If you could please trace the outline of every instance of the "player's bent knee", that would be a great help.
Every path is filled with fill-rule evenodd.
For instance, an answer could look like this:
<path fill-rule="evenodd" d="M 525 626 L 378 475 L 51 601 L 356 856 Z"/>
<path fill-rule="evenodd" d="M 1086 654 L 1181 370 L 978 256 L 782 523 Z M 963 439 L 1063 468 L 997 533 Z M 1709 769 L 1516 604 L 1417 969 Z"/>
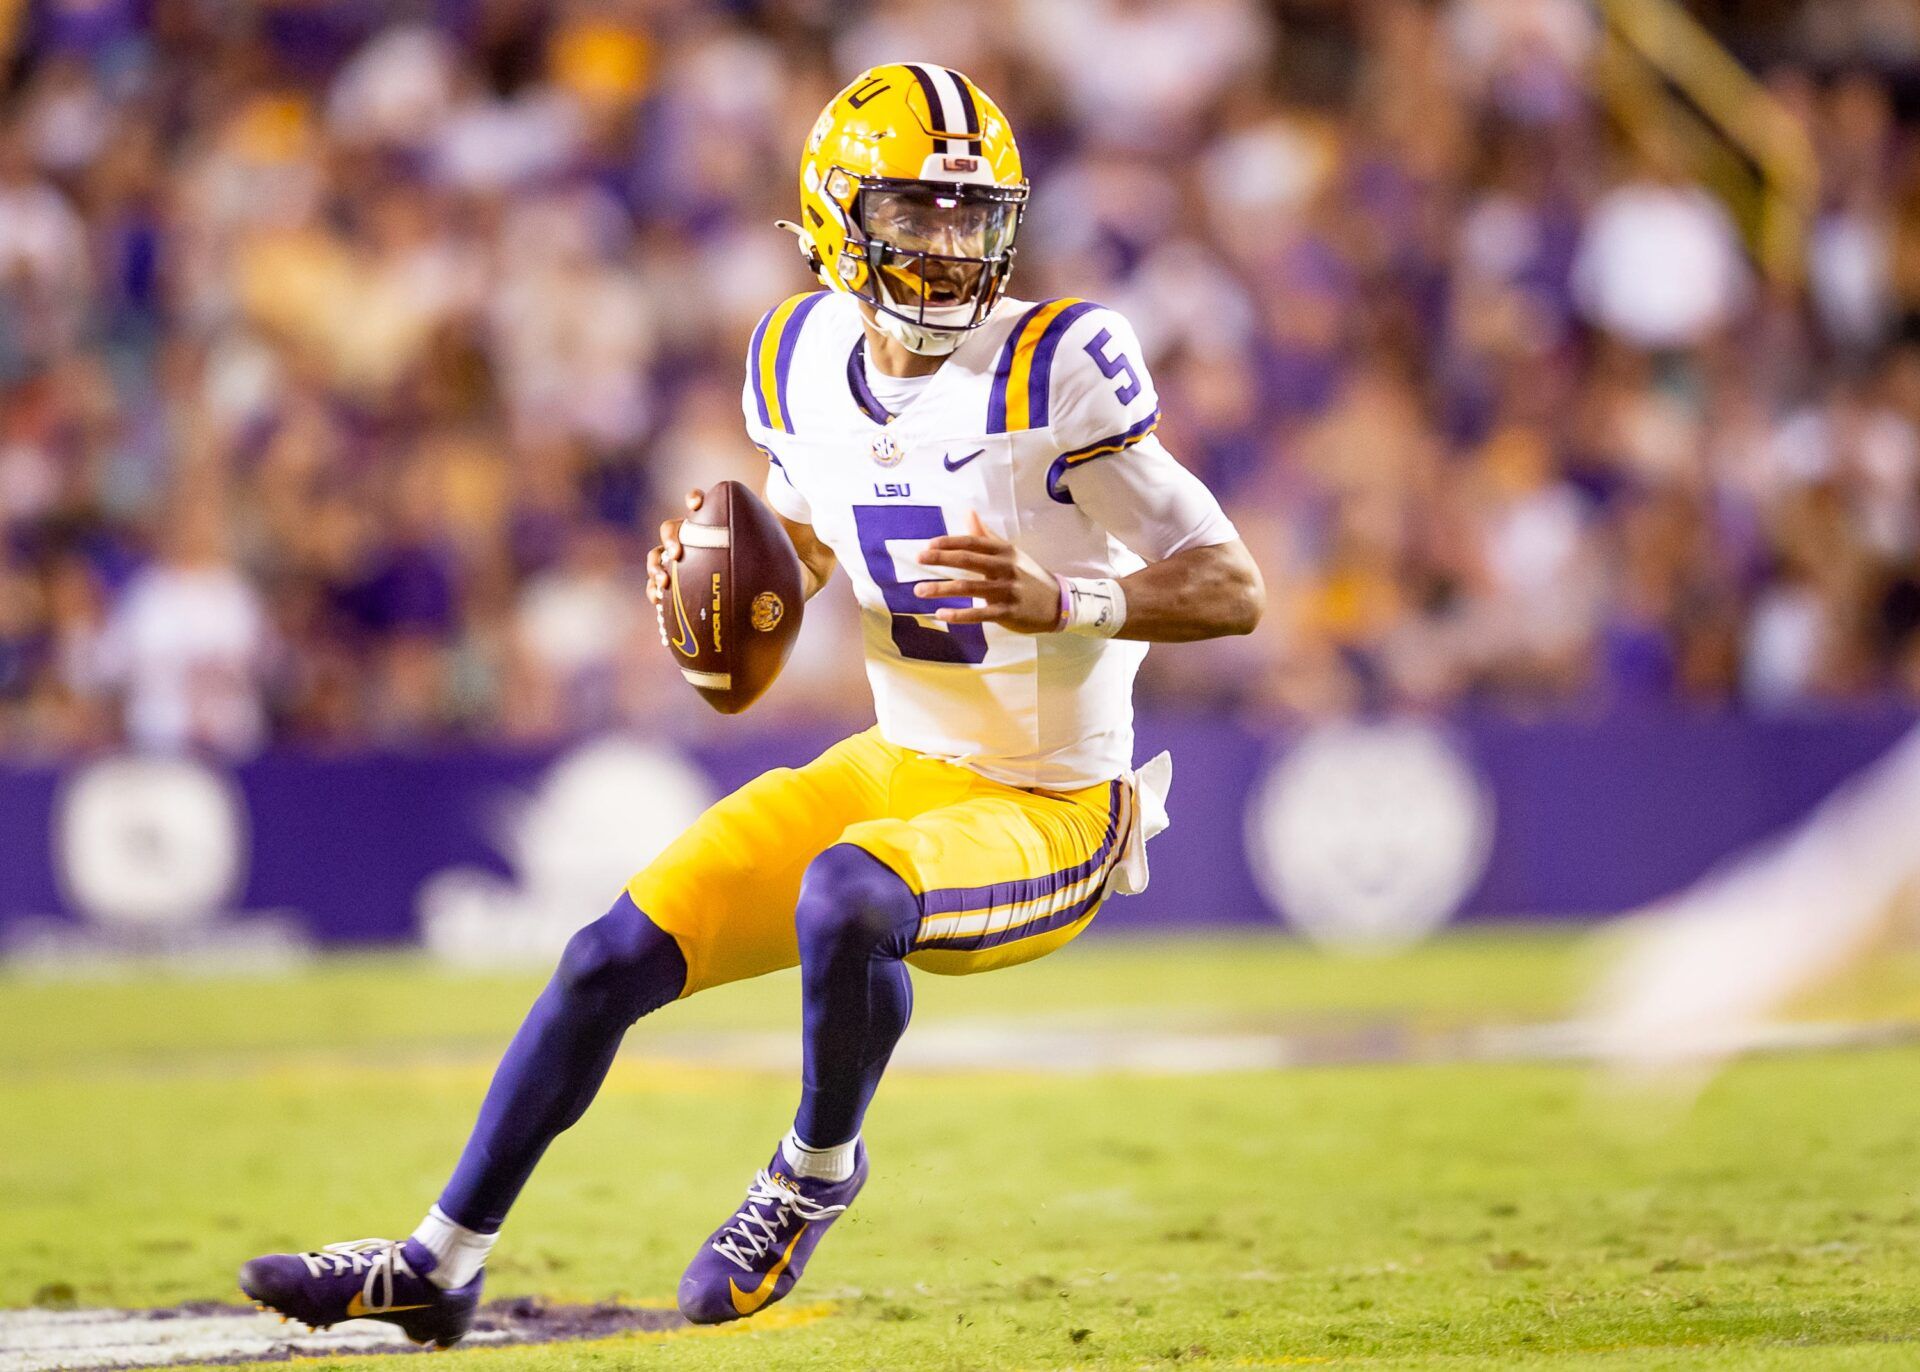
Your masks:
<path fill-rule="evenodd" d="M 577 931 L 566 944 L 554 982 L 570 998 L 594 1001 L 606 1010 L 636 1019 L 678 997 L 686 984 L 687 962 L 674 937 L 655 925 L 624 891 L 607 914 Z"/>
<path fill-rule="evenodd" d="M 901 957 L 909 950 L 918 921 L 918 902 L 904 879 L 872 854 L 852 844 L 837 844 L 820 853 L 806 868 L 795 913 L 796 927 L 804 961 L 810 949 L 823 950 L 855 945 L 868 951 L 892 950 Z"/>

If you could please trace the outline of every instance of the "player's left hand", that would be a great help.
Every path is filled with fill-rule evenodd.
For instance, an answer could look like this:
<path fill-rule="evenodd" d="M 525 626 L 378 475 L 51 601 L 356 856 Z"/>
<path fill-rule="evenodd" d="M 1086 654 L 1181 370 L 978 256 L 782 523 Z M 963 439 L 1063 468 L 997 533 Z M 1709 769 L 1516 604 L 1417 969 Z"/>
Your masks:
<path fill-rule="evenodd" d="M 970 573 L 966 579 L 921 581 L 914 586 L 917 598 L 967 597 L 977 603 L 965 606 L 939 608 L 933 616 L 943 622 L 959 624 L 995 623 L 1021 633 L 1049 633 L 1058 627 L 1060 600 L 1059 583 L 1036 562 L 1009 542 L 989 532 L 976 512 L 968 512 L 968 532 L 933 538 L 917 558 L 920 563 Z"/>

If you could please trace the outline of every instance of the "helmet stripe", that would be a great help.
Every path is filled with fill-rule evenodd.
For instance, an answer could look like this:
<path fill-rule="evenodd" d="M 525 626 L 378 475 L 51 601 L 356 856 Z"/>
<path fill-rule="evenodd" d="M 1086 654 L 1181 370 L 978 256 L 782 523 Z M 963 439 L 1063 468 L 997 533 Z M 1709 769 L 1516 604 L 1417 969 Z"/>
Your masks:
<path fill-rule="evenodd" d="M 933 66 L 928 69 L 941 99 L 941 131 L 958 132 L 967 128 L 963 93 L 964 83 L 957 73 L 945 67 Z M 946 151 L 965 151 L 955 147 L 956 140 L 949 139 Z"/>
<path fill-rule="evenodd" d="M 910 63 L 904 66 L 915 78 L 921 89 L 929 107 L 930 132 L 937 135 L 951 127 L 942 101 L 940 92 L 930 69 L 922 64 Z M 934 151 L 944 153 L 952 151 L 951 140 L 935 136 Z"/>
<path fill-rule="evenodd" d="M 971 153 L 976 156 L 983 156 L 983 143 L 980 137 L 981 127 L 979 112 L 973 89 L 965 76 L 948 68 L 948 74 L 952 77 L 960 99 L 966 129 L 974 136 L 969 140 Z"/>

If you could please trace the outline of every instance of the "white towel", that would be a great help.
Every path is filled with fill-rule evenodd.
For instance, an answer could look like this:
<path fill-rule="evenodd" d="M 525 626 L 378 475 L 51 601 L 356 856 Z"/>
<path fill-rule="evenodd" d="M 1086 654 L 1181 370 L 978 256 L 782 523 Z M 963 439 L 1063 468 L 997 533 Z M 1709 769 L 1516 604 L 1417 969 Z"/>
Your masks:
<path fill-rule="evenodd" d="M 1172 761 L 1169 753 L 1164 750 L 1128 776 L 1134 800 L 1134 815 L 1109 889 L 1120 894 L 1135 894 L 1145 890 L 1150 880 L 1146 848 L 1148 841 L 1166 829 L 1170 822 L 1167 804 L 1172 778 Z"/>

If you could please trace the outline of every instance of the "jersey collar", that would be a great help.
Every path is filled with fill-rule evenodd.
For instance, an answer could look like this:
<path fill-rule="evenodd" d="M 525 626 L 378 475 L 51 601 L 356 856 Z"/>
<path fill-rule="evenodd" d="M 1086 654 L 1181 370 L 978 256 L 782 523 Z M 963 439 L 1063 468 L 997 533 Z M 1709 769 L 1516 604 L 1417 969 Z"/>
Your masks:
<path fill-rule="evenodd" d="M 863 330 L 850 352 L 847 370 L 848 384 L 854 400 L 868 418 L 881 425 L 890 424 L 897 416 L 889 412 L 873 394 L 865 376 L 865 336 Z"/>

